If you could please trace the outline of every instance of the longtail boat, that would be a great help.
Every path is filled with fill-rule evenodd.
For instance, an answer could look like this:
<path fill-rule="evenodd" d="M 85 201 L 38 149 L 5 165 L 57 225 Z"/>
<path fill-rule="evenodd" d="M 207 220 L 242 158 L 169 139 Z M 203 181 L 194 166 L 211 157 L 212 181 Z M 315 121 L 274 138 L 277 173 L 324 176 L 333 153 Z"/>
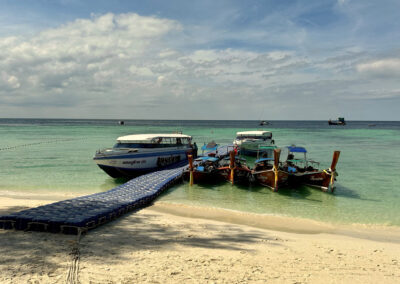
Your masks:
<path fill-rule="evenodd" d="M 241 184 L 246 184 L 250 182 L 251 173 L 251 169 L 247 165 L 245 159 L 237 156 L 236 151 L 232 151 L 229 153 L 229 157 L 230 158 L 226 157 L 220 161 L 221 166 L 217 169 L 222 178 L 234 184 L 240 183 Z"/>
<path fill-rule="evenodd" d="M 288 147 L 288 156 L 286 162 L 284 163 L 283 170 L 289 172 L 289 184 L 296 186 L 302 184 L 318 188 L 325 192 L 333 192 L 335 188 L 335 182 L 337 174 L 336 170 L 336 166 L 340 155 L 340 151 L 334 151 L 331 167 L 327 169 L 319 169 L 319 163 L 315 161 L 307 159 L 306 155 L 308 151 L 303 147 L 297 147 L 293 145 Z M 303 158 L 298 158 L 294 156 L 297 154 L 304 154 Z"/>
<path fill-rule="evenodd" d="M 189 175 L 190 186 L 196 183 L 212 183 L 221 180 L 218 169 L 219 167 L 219 158 L 207 156 L 204 156 L 197 158 L 193 161 L 193 157 L 189 156 L 189 166 L 187 174 Z"/>
<path fill-rule="evenodd" d="M 254 169 L 252 170 L 252 174 L 255 179 L 258 183 L 262 185 L 271 188 L 274 192 L 278 191 L 278 188 L 286 184 L 287 183 L 289 174 L 280 167 L 279 161 L 281 150 L 276 148 L 274 150 L 274 158 L 261 158 L 256 160 Z"/>

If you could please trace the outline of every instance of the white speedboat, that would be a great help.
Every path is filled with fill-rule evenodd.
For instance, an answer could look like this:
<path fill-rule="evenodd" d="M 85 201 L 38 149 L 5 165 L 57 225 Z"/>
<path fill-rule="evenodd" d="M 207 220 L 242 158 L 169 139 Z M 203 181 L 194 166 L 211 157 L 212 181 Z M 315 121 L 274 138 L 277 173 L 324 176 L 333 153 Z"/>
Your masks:
<path fill-rule="evenodd" d="M 94 158 L 97 165 L 113 178 L 123 177 L 128 178 L 135 177 L 139 175 L 158 170 L 171 166 L 187 159 L 188 154 L 192 154 L 197 155 L 197 148 L 196 144 L 192 145 L 191 141 L 192 137 L 187 135 L 179 134 L 138 134 L 134 135 L 130 135 L 117 138 L 117 142 L 114 147 L 97 151 Z"/>
<path fill-rule="evenodd" d="M 237 132 L 235 140 L 233 142 L 234 145 L 238 146 L 241 154 L 251 156 L 256 156 L 260 154 L 265 158 L 269 157 L 269 158 L 273 157 L 273 149 L 276 147 L 270 147 L 274 145 L 274 141 L 272 138 L 272 133 L 269 131 L 246 131 L 242 132 Z"/>

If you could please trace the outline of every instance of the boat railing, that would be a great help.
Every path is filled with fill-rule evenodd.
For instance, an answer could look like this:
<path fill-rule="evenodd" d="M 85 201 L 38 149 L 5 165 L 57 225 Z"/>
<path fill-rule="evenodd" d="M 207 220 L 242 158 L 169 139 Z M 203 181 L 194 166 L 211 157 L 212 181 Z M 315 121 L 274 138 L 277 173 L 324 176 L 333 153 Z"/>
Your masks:
<path fill-rule="evenodd" d="M 138 149 L 130 148 L 108 148 L 104 149 L 101 149 L 96 151 L 96 154 L 110 154 L 117 153 L 115 154 L 126 153 L 134 153 L 138 152 Z"/>

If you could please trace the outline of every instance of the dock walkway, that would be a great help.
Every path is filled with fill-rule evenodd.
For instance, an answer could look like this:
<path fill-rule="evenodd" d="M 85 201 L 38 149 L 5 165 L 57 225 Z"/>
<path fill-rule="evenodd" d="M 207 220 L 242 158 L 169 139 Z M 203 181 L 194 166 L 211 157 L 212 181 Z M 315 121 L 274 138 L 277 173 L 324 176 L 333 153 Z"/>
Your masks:
<path fill-rule="evenodd" d="M 116 187 L 108 191 L 61 201 L 54 203 L 32 208 L 4 216 L 0 216 L 0 228 L 6 229 L 47 231 L 55 233 L 78 234 L 85 232 L 107 222 L 111 221 L 124 214 L 143 207 L 149 204 L 157 198 L 162 192 L 178 182 L 182 181 L 183 170 L 187 167 L 186 162 L 185 165 L 174 169 L 164 170 L 155 172 L 135 178 L 122 185 Z"/>
<path fill-rule="evenodd" d="M 186 167 L 187 169 L 187 160 L 174 166 L 174 168 L 154 172 L 140 176 L 129 181 L 108 191 L 61 201 L 25 210 L 7 215 L 0 216 L 0 229 L 33 230 L 44 231 L 56 233 L 77 234 L 87 231 L 105 223 L 111 221 L 124 214 L 144 207 L 150 204 L 164 191 L 174 185 L 183 180 L 183 174 Z M 228 146 L 218 148 L 218 156 L 228 155 Z"/>

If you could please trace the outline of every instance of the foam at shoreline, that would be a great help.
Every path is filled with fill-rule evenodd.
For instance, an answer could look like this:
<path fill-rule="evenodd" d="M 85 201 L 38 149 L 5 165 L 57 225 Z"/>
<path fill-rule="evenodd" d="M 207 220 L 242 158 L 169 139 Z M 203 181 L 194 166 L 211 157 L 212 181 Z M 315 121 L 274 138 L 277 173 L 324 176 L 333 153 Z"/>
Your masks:
<path fill-rule="evenodd" d="M 191 218 L 207 219 L 212 220 L 242 225 L 264 229 L 278 231 L 301 234 L 338 234 L 358 238 L 368 239 L 376 241 L 391 242 L 400 243 L 400 227 L 393 226 L 362 224 L 355 224 L 341 225 L 318 221 L 310 219 L 299 218 L 275 215 L 259 214 L 218 208 L 197 206 L 158 201 L 152 206 L 147 208 L 148 210 Z"/>

